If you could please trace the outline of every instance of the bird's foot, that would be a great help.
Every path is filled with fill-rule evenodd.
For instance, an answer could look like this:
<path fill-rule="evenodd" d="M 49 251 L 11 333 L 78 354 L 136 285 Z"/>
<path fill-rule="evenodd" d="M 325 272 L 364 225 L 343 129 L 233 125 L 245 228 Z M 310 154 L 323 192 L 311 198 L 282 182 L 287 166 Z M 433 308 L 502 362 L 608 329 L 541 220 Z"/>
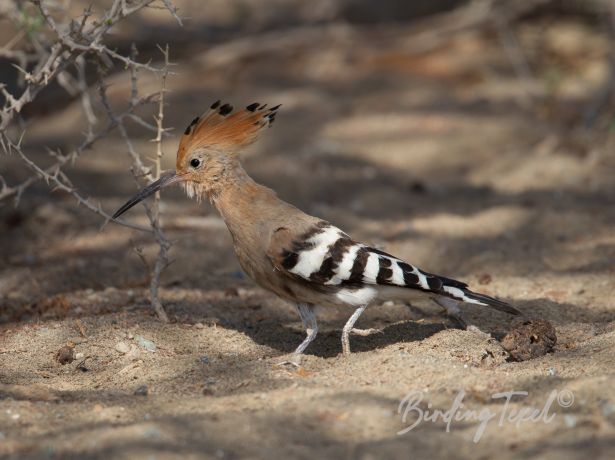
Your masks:
<path fill-rule="evenodd" d="M 450 314 L 447 317 L 453 325 L 454 329 L 468 330 L 469 326 L 470 327 L 467 322 L 460 317 L 462 316 Z"/>
<path fill-rule="evenodd" d="M 379 329 L 374 328 L 364 329 L 353 328 L 350 332 L 354 335 L 363 336 L 367 336 L 375 334 L 383 334 L 383 331 Z"/>
<path fill-rule="evenodd" d="M 344 329 L 342 333 L 342 351 L 343 355 L 350 355 L 351 353 L 350 349 L 349 336 L 350 334 L 362 336 L 367 336 L 380 333 L 383 333 L 383 331 L 375 328 L 365 329 L 351 328 L 353 329 Z"/>

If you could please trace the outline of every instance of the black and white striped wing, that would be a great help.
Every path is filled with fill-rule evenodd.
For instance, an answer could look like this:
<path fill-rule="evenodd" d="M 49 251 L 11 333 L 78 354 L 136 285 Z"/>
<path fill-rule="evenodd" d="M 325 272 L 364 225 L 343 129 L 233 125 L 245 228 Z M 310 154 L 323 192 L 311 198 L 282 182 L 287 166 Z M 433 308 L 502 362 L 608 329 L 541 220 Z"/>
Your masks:
<path fill-rule="evenodd" d="M 449 297 L 465 302 L 491 306 L 499 310 L 514 314 L 520 313 L 507 304 L 491 297 L 470 291 L 465 283 L 425 272 L 387 253 L 354 241 L 346 234 L 339 229 L 324 221 L 320 221 L 298 236 L 291 233 L 289 229 L 282 227 L 275 232 L 271 242 L 269 255 L 276 268 L 289 276 L 299 278 L 319 286 L 333 286 L 353 288 L 381 285 L 415 289 Z"/>
<path fill-rule="evenodd" d="M 386 253 L 354 241 L 346 233 L 322 220 L 304 233 L 295 238 L 290 238 L 286 235 L 282 236 L 273 249 L 274 263 L 277 268 L 291 275 L 317 284 L 334 286 L 387 285 L 414 288 L 430 291 L 441 291 L 442 285 L 440 278 L 425 272 Z M 287 229 L 277 229 L 282 232 Z"/>

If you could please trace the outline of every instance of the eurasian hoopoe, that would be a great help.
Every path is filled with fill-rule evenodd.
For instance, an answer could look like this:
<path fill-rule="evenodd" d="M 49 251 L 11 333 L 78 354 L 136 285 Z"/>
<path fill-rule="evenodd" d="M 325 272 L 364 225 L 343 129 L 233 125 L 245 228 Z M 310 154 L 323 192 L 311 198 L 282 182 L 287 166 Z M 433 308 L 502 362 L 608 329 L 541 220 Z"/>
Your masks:
<path fill-rule="evenodd" d="M 232 106 L 217 101 L 203 116 L 195 118 L 186 129 L 178 147 L 175 171 L 167 172 L 132 198 L 113 215 L 114 219 L 145 198 L 164 187 L 178 183 L 183 185 L 189 197 L 209 198 L 224 220 L 231 234 L 238 259 L 245 272 L 262 287 L 295 304 L 308 335 L 295 351 L 296 363 L 309 344 L 315 339 L 318 328 L 313 306 L 347 306 L 355 309 L 343 328 L 342 347 L 344 355 L 350 353 L 349 338 L 350 333 L 365 335 L 374 331 L 355 329 L 354 324 L 369 304 L 394 299 L 410 300 L 417 297 L 430 297 L 453 315 L 458 315 L 458 302 L 478 304 L 516 315 L 521 313 L 506 303 L 488 296 L 470 291 L 465 283 L 426 272 L 387 253 L 356 241 L 330 223 L 307 214 L 278 198 L 272 190 L 257 183 L 242 168 L 238 156 L 239 150 L 255 141 L 261 131 L 274 121 L 279 106 L 269 108 L 255 103 L 232 115 Z"/>

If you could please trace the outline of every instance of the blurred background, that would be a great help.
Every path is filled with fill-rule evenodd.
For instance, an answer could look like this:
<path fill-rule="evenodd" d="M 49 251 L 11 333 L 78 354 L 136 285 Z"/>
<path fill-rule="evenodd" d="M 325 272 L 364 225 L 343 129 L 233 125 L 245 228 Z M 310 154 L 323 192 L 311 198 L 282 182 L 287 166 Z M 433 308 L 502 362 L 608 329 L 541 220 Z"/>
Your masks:
<path fill-rule="evenodd" d="M 600 334 L 612 348 L 615 338 L 603 328 L 615 320 L 612 297 L 615 287 L 615 153 L 615 7 L 613 1 L 545 0 L 416 0 L 174 0 L 176 19 L 162 1 L 113 24 L 101 42 L 124 57 L 136 46 L 138 61 L 156 67 L 165 64 L 159 46 L 169 45 L 172 74 L 168 75 L 164 123 L 170 130 L 163 143 L 163 167 L 173 169 L 179 137 L 191 120 L 219 98 L 239 108 L 254 102 L 283 105 L 274 126 L 242 155 L 246 169 L 256 180 L 276 190 L 282 198 L 337 225 L 353 235 L 432 271 L 468 281 L 484 292 L 504 298 L 556 324 L 562 348 Z M 146 324 L 151 335 L 175 344 L 195 340 L 190 330 L 178 329 L 164 338 L 148 307 L 148 271 L 159 247 L 151 236 L 109 223 L 101 230 L 104 218 L 77 204 L 73 195 L 37 179 L 18 154 L 0 155 L 0 172 L 5 184 L 0 203 L 0 323 L 7 330 L 42 321 L 70 329 L 76 317 L 105 335 L 112 356 L 116 329 Z M 226 228 L 209 204 L 189 201 L 178 189 L 163 192 L 162 223 L 172 244 L 170 266 L 163 272 L 161 298 L 172 320 L 179 324 L 205 323 L 214 316 L 232 338 L 200 347 L 228 346 L 250 351 L 206 375 L 219 381 L 214 394 L 233 395 L 240 380 L 225 381 L 232 369 L 256 372 L 243 361 L 289 352 L 302 333 L 292 310 L 259 290 L 240 272 Z M 101 77 L 99 59 L 86 54 L 81 81 L 76 70 L 68 69 L 63 81 L 52 81 L 8 124 L 6 131 L 41 168 L 55 163 L 53 152 L 71 152 L 93 133 L 104 133 L 62 170 L 81 194 L 110 214 L 136 191 L 126 139 L 117 129 L 104 130 L 109 120 L 98 96 L 102 81 L 112 111 L 122 113 L 131 101 L 131 72 L 123 62 L 108 57 Z M 35 69 L 28 57 L 55 37 L 32 2 L 5 0 L 0 5 L 0 80 L 14 97 L 25 87 L 22 69 Z M 51 373 L 45 386 L 73 390 L 98 383 L 101 391 L 120 392 L 134 384 L 132 377 L 115 376 L 122 365 L 92 365 L 93 373 L 67 377 L 47 365 L 36 347 L 55 346 L 53 337 L 34 331 L 19 346 L 33 349 L 21 362 L 2 354 L 5 383 L 26 383 L 25 365 Z M 366 321 L 390 328 L 385 337 L 359 339 L 360 354 L 391 353 L 396 342 L 419 340 L 435 331 L 393 326 L 397 320 L 418 321 L 421 315 L 404 307 L 391 306 L 366 315 Z M 67 27 L 77 27 L 84 9 L 91 4 L 93 17 L 103 21 L 113 1 L 66 1 L 48 2 L 50 15 Z M 347 315 L 343 312 L 323 312 L 325 336 L 314 348 L 322 378 L 334 378 L 328 365 L 337 354 L 338 338 L 331 335 Z M 171 389 L 187 396 L 194 391 L 168 357 L 150 356 L 166 378 L 139 370 L 160 393 Z M 155 155 L 154 134 L 135 119 L 124 123 L 131 145 L 145 160 Z M 142 68 L 138 73 L 138 95 L 157 94 L 161 75 Z M 348 438 L 322 432 L 312 440 L 328 439 L 331 454 L 343 452 Z M 589 448 L 590 427 L 573 449 L 613 448 L 611 433 Z M 134 110 L 143 120 L 154 125 L 158 108 L 155 100 Z M 264 391 L 273 383 L 259 374 L 239 392 Z M 395 370 L 361 369 L 366 378 L 395 379 Z M 471 308 L 468 314 L 483 327 L 493 326 L 498 320 Z M 386 435 L 361 430 L 363 448 L 394 433 L 392 428 Z M 589 374 L 602 377 L 613 371 L 606 357 Z M 137 225 L 149 225 L 140 207 L 126 217 Z M 442 439 L 435 435 L 416 448 L 431 452 Z M 503 437 L 480 446 L 488 454 L 507 442 Z M 583 365 L 570 363 L 573 378 L 582 378 Z M 405 444 L 388 450 L 392 459 L 407 451 Z M 270 427 L 282 430 L 289 420 L 280 417 Z M 28 185 L 18 194 L 6 191 L 26 181 Z M 527 383 L 531 378 L 521 372 L 513 381 Z M 230 344 L 238 332 L 249 341 Z M 453 453 L 462 446 L 446 438 Z M 527 446 L 522 456 L 541 454 Z M 297 453 L 282 445 L 275 447 L 289 455 Z M 89 405 L 91 394 L 75 398 Z M 590 387 L 591 396 L 607 389 Z"/>
<path fill-rule="evenodd" d="M 163 6 L 143 9 L 111 28 L 103 42 L 111 49 L 129 57 L 133 43 L 138 50 L 137 61 L 160 65 L 163 58 L 158 46 L 169 45 L 173 74 L 169 76 L 164 123 L 170 130 L 164 142 L 163 167 L 173 167 L 179 135 L 187 124 L 218 98 L 240 107 L 256 102 L 283 105 L 277 125 L 243 156 L 249 172 L 291 202 L 380 244 L 422 240 L 411 253 L 440 270 L 439 258 L 445 252 L 447 270 L 464 275 L 485 262 L 485 254 L 474 264 L 466 249 L 486 235 L 467 231 L 461 244 L 431 244 L 432 237 L 446 238 L 461 216 L 473 216 L 498 227 L 488 235 L 492 240 L 520 232 L 514 243 L 549 252 L 556 245 L 566 244 L 567 232 L 584 232 L 590 220 L 592 228 L 612 196 L 615 63 L 613 52 L 613 14 L 611 2 L 595 1 L 382 1 L 196 1 L 175 1 L 180 25 Z M 71 152 L 92 132 L 101 132 L 108 123 L 96 89 L 101 85 L 93 57 L 86 56 L 85 77 L 93 114 L 85 113 L 81 94 L 69 75 L 45 87 L 11 124 L 13 139 L 25 131 L 21 144 L 42 167 L 53 163 L 51 152 Z M 49 235 L 39 235 L 38 226 L 52 218 L 65 238 L 66 231 L 78 239 L 87 229 L 97 232 L 102 218 L 75 208 L 71 196 L 38 180 L 18 195 L 23 204 L 13 207 L 14 194 L 3 199 L 3 264 L 39 259 L 49 244 Z M 64 170 L 80 193 L 110 212 L 135 190 L 126 143 L 116 130 L 109 130 Z M 4 2 L 5 15 L 0 40 L 14 49 L 30 50 L 54 37 L 33 4 L 26 2 Z M 129 104 L 131 75 L 124 63 L 108 59 L 103 79 L 111 108 L 119 114 Z M 165 215 L 181 218 L 213 216 L 211 208 L 185 200 L 178 190 L 165 194 Z M 130 120 L 124 124 L 135 150 L 144 157 L 154 156 L 153 133 Z M 2 175 L 9 186 L 27 181 L 32 172 L 17 155 L 2 156 Z M 507 273 L 536 270 L 536 262 L 519 255 L 519 248 L 498 244 L 499 251 L 512 251 L 497 267 Z M 59 20 L 82 17 L 85 1 L 51 2 L 49 12 Z M 2 80 L 17 95 L 23 82 L 15 58 L 0 60 Z M 160 85 L 159 75 L 144 70 L 139 73 L 139 95 L 155 94 Z M 109 263 L 112 268 L 125 251 L 126 237 L 90 250 L 118 251 Z M 227 271 L 231 258 L 202 256 L 210 272 Z M 153 125 L 156 103 L 136 109 L 142 119 Z M 91 18 L 102 16 L 113 2 L 93 2 Z M 554 225 L 548 214 L 563 208 L 583 215 L 557 214 L 566 224 Z M 99 281 L 71 275 L 70 282 L 85 287 Z M 116 229 L 112 224 L 95 238 L 109 237 Z M 22 232 L 40 212 L 28 237 Z M 138 258 L 126 265 L 142 270 Z M 176 275 L 190 283 L 191 272 Z M 131 219 L 146 219 L 141 213 L 134 212 Z"/>

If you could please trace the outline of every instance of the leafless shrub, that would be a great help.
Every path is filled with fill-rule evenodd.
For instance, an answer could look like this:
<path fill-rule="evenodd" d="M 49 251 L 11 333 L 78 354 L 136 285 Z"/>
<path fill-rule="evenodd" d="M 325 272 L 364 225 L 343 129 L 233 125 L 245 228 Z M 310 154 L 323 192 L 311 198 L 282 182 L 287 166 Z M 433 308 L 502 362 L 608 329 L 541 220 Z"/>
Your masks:
<path fill-rule="evenodd" d="M 24 192 L 37 181 L 44 180 L 52 189 L 63 191 L 73 196 L 79 204 L 109 221 L 111 217 L 101 206 L 82 194 L 73 184 L 63 168 L 79 159 L 84 152 L 115 130 L 124 139 L 127 152 L 133 162 L 132 171 L 136 181 L 156 180 L 161 173 L 162 141 L 166 131 L 163 125 L 165 92 L 170 63 L 168 47 L 161 50 L 165 63 L 159 67 L 138 61 L 135 46 L 129 56 L 122 54 L 105 45 L 105 37 L 112 28 L 144 8 L 164 8 L 181 24 L 175 8 L 169 0 L 115 0 L 109 9 L 97 14 L 90 8 L 84 10 L 80 17 L 70 18 L 60 4 L 52 1 L 34 0 L 30 2 L 9 1 L 0 7 L 0 16 L 5 16 L 17 26 L 18 33 L 0 48 L 0 57 L 11 61 L 20 73 L 19 90 L 10 92 L 5 82 L 0 82 L 0 101 L 4 99 L 0 112 L 0 147 L 5 154 L 16 155 L 32 173 L 25 181 L 10 185 L 0 174 L 0 203 L 11 199 L 16 206 Z M 70 151 L 47 150 L 54 161 L 50 166 L 43 167 L 23 151 L 22 142 L 26 134 L 26 124 L 19 114 L 27 104 L 35 102 L 41 91 L 55 81 L 73 97 L 79 97 L 87 128 L 81 143 Z M 145 227 L 118 220 L 116 223 L 152 234 L 160 249 L 151 273 L 150 293 L 152 306 L 161 320 L 169 321 L 157 294 L 161 273 L 168 264 L 169 241 L 165 236 L 159 222 L 159 196 L 146 210 L 150 225 Z M 107 97 L 104 77 L 116 62 L 131 71 L 131 96 L 127 107 L 119 113 L 112 108 Z M 129 120 L 152 132 L 156 148 L 152 165 L 147 165 L 135 149 L 124 125 Z M 145 95 L 139 94 L 139 72 L 152 72 L 159 75 L 161 86 L 157 93 Z M 137 115 L 137 109 L 150 104 L 157 109 L 153 124 Z M 92 92 L 87 80 L 88 73 L 95 73 L 98 92 Z M 99 127 L 99 116 L 105 117 L 106 121 Z"/>

